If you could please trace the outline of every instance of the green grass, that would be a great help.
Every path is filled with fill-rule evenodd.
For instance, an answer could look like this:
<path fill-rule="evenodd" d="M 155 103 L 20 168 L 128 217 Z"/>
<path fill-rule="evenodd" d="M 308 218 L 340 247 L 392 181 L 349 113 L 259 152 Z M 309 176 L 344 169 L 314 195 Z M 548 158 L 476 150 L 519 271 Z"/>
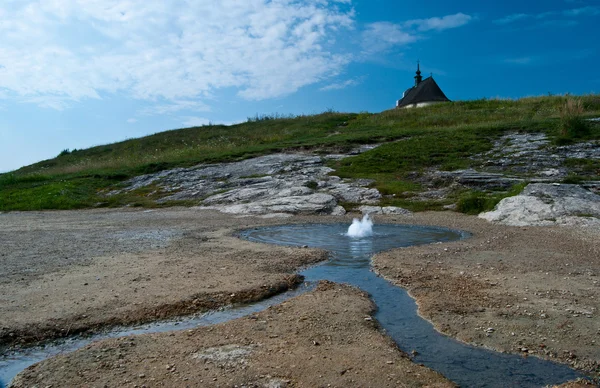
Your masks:
<path fill-rule="evenodd" d="M 492 210 L 502 199 L 520 194 L 528 183 L 515 184 L 509 191 L 505 192 L 488 193 L 480 191 L 472 191 L 464 193 L 457 201 L 457 211 L 467 214 L 473 215 Z"/>
<path fill-rule="evenodd" d="M 43 161 L 0 176 L 0 210 L 75 209 L 100 206 L 156 206 L 153 200 L 161 196 L 160 192 L 137 191 L 108 198 L 103 193 L 131 177 L 177 167 L 188 167 L 196 164 L 232 161 L 281 151 L 310 150 L 314 152 L 343 152 L 360 144 L 387 143 L 366 153 L 334 163 L 337 173 L 343 177 L 375 179 L 374 186 L 388 196 L 384 201 L 407 204 L 414 209 L 436 209 L 445 204 L 434 201 L 413 204 L 411 197 L 422 188 L 414 177 L 432 167 L 448 170 L 471 167 L 473 163 L 469 156 L 489 150 L 493 140 L 508 131 L 545 132 L 554 140 L 565 136 L 561 126 L 561 112 L 570 96 L 546 96 L 511 100 L 487 99 L 440 104 L 420 109 L 390 110 L 377 114 L 324 112 L 316 115 L 288 116 L 284 115 L 258 115 L 244 123 L 232 126 L 212 125 L 167 131 L 137 139 L 72 151 L 66 148 L 55 158 Z M 576 109 L 575 117 L 600 117 L 600 95 L 580 96 L 581 112 Z M 600 126 L 594 124 L 584 138 L 600 138 Z M 597 166 L 581 166 L 592 171 Z"/>

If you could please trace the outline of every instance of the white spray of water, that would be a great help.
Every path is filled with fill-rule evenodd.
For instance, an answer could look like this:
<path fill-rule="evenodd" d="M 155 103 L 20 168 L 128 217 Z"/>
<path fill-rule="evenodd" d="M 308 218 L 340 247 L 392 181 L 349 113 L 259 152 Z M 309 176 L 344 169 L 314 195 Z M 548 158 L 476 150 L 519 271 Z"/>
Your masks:
<path fill-rule="evenodd" d="M 347 236 L 352 237 L 364 237 L 372 235 L 373 231 L 372 230 L 373 222 L 370 218 L 368 214 L 365 214 L 361 220 L 354 218 L 352 223 L 348 229 Z"/>

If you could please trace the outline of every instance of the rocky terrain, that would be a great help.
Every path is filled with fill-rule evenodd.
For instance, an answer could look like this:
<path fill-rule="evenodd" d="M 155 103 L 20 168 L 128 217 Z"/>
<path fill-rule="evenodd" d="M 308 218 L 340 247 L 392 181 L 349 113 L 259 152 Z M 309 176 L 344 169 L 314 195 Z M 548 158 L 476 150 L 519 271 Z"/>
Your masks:
<path fill-rule="evenodd" d="M 369 150 L 376 146 L 366 146 L 347 155 L 316 155 L 307 153 L 279 154 L 258 157 L 231 163 L 200 165 L 189 168 L 179 168 L 137 177 L 125 183 L 125 188 L 108 194 L 148 187 L 154 188 L 159 197 L 158 202 L 181 201 L 193 201 L 202 207 L 235 214 L 318 214 L 341 215 L 346 211 L 340 204 L 377 206 L 384 196 L 376 189 L 371 187 L 373 181 L 344 179 L 335 176 L 335 171 L 326 165 L 328 161 L 336 160 Z M 431 169 L 421 173 L 415 172 L 414 180 L 424 187 L 410 199 L 415 201 L 447 198 L 452 193 L 461 189 L 490 190 L 506 190 L 515 184 L 524 182 L 541 183 L 555 183 L 580 174 L 587 176 L 600 174 L 600 171 L 590 171 L 600 164 L 600 142 L 592 141 L 563 146 L 553 146 L 543 133 L 534 134 L 513 132 L 500 137 L 489 152 L 472 156 L 473 163 L 477 168 L 453 171 L 443 171 Z M 600 192 L 600 181 L 583 181 L 580 186 L 593 192 Z M 387 212 L 402 213 L 403 209 L 389 208 Z M 371 207 L 370 211 L 382 211 Z"/>
<path fill-rule="evenodd" d="M 550 184 L 534 183 L 527 186 L 520 195 L 503 199 L 493 211 L 480 214 L 480 217 L 489 221 L 493 221 L 515 226 L 540 225 L 550 225 L 554 224 L 569 225 L 579 225 L 594 226 L 600 230 L 600 196 L 577 185 L 556 183 Z"/>
<path fill-rule="evenodd" d="M 577 163 L 577 161 L 600 161 L 600 142 L 596 141 L 584 142 L 562 146 L 552 145 L 545 134 L 541 133 L 536 134 L 515 132 L 504 135 L 494 142 L 493 148 L 488 152 L 470 157 L 478 167 L 472 169 L 453 171 L 430 171 L 427 176 L 430 182 L 445 181 L 451 183 L 457 183 L 471 188 L 488 189 L 507 189 L 516 183 L 525 182 L 542 183 L 559 182 L 568 177 L 580 174 L 591 174 L 600 175 L 600 171 L 584 171 L 586 163 Z M 600 182 L 592 181 L 583 183 L 584 187 L 597 191 L 600 191 Z"/>
<path fill-rule="evenodd" d="M 338 177 L 330 175 L 334 170 L 325 166 L 326 161 L 342 157 L 341 155 L 320 156 L 305 154 L 274 154 L 232 163 L 209 165 L 202 165 L 186 169 L 180 168 L 142 176 L 132 179 L 125 190 L 132 190 L 149 185 L 153 185 L 166 194 L 159 202 L 179 200 L 198 200 L 204 208 L 217 209 L 225 213 L 248 214 L 282 213 L 301 214 L 324 214 L 341 215 L 346 212 L 337 202 L 346 202 L 372 204 L 377 203 L 381 196 L 377 189 L 368 188 L 371 180 L 343 181 Z"/>

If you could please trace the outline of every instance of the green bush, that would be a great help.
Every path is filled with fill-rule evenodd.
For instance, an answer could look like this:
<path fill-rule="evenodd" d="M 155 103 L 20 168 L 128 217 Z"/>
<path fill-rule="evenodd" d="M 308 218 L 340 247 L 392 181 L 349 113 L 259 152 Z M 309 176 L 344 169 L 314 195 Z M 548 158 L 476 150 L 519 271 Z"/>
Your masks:
<path fill-rule="evenodd" d="M 305 186 L 313 190 L 316 190 L 318 187 L 318 183 L 314 181 L 309 181 L 305 183 Z"/>
<path fill-rule="evenodd" d="M 583 118 L 584 107 L 581 99 L 568 98 L 564 104 L 560 109 L 560 115 L 559 128 L 561 137 L 569 139 L 572 138 L 580 138 L 590 134 L 590 127 L 588 121 Z"/>
<path fill-rule="evenodd" d="M 471 192 L 467 195 L 459 199 L 457 203 L 457 211 L 467 214 L 474 215 L 478 214 L 482 212 L 492 210 L 499 200 L 495 198 L 487 196 L 485 193 L 477 191 Z"/>
<path fill-rule="evenodd" d="M 457 203 L 457 211 L 467 214 L 474 215 L 479 213 L 493 210 L 494 208 L 502 199 L 520 194 L 528 184 L 527 181 L 513 185 L 507 192 L 503 192 L 490 194 L 479 191 L 472 191 L 461 197 Z"/>

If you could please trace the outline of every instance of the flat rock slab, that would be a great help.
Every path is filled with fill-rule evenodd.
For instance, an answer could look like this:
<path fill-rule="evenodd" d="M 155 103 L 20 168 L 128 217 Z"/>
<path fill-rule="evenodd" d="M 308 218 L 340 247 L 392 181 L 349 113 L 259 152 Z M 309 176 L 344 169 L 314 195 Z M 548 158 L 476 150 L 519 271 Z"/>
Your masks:
<path fill-rule="evenodd" d="M 343 155 L 316 156 L 309 154 L 273 154 L 231 163 L 200 165 L 190 168 L 178 168 L 133 178 L 128 182 L 125 191 L 130 191 L 153 185 L 164 195 L 156 202 L 162 203 L 173 201 L 198 201 L 199 205 L 227 213 L 248 214 L 286 213 L 295 214 L 323 214 L 340 215 L 345 213 L 344 209 L 338 205 L 338 201 L 367 204 L 376 204 L 382 196 L 375 188 L 369 188 L 370 180 L 343 180 L 336 176 L 330 175 L 334 170 L 324 165 L 329 159 L 343 159 Z"/>
<path fill-rule="evenodd" d="M 385 207 L 377 206 L 362 206 L 358 209 L 364 214 L 375 214 L 398 215 L 407 215 L 413 213 L 408 210 L 399 207 L 391 206 L 383 206 Z"/>
<path fill-rule="evenodd" d="M 565 184 L 553 184 L 535 183 L 527 186 L 520 195 L 503 199 L 493 211 L 480 214 L 479 217 L 487 220 L 515 226 L 565 224 L 563 225 L 586 224 L 600 225 L 600 196 L 577 185 Z"/>

